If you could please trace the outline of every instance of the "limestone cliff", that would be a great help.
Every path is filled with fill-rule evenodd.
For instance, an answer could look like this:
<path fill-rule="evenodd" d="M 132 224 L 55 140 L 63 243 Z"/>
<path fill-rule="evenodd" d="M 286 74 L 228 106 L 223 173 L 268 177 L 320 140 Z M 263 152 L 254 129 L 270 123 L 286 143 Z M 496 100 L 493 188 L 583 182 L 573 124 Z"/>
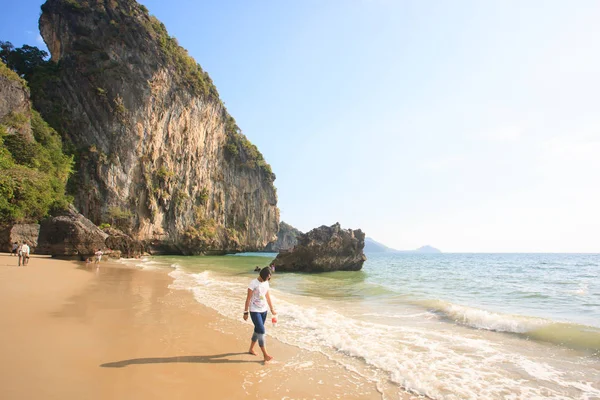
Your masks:
<path fill-rule="evenodd" d="M 302 234 L 302 232 L 290 225 L 282 221 L 281 221 L 279 225 L 279 229 L 277 233 L 277 240 L 268 244 L 263 251 L 268 252 L 276 252 L 289 250 L 295 247 L 298 241 L 298 236 Z"/>
<path fill-rule="evenodd" d="M 81 213 L 97 224 L 110 223 L 154 247 L 184 254 L 214 253 L 262 249 L 275 238 L 279 220 L 276 192 L 273 183 L 275 176 L 257 149 L 243 135 L 225 108 L 209 76 L 166 31 L 165 26 L 134 0 L 48 0 L 42 7 L 40 30 L 55 64 L 33 79 L 34 102 L 48 121 L 63 133 L 78 155 L 78 177 L 75 190 L 75 204 Z"/>

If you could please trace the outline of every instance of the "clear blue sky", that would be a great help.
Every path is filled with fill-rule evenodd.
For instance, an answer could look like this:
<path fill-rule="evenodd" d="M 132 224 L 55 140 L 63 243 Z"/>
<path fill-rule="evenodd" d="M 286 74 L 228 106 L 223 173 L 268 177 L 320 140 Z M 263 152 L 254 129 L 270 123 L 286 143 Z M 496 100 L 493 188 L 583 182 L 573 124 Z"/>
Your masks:
<path fill-rule="evenodd" d="M 600 1 L 428 1 L 358 0 L 248 1 L 142 0 L 151 12 L 164 22 L 170 32 L 210 74 L 228 108 L 248 138 L 257 145 L 275 171 L 282 219 L 302 230 L 339 221 L 343 227 L 364 229 L 368 236 L 397 249 L 412 249 L 427 243 L 448 252 L 600 252 Z M 40 1 L 24 0 L 17 2 L 1 0 L 0 39 L 36 45 Z"/>

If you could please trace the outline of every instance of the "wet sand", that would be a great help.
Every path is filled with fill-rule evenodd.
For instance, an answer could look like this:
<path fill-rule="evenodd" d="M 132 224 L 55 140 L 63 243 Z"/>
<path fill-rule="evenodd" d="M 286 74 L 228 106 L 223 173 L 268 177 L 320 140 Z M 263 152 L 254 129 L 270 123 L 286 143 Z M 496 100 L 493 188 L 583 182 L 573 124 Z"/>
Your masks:
<path fill-rule="evenodd" d="M 99 266 L 32 255 L 28 267 L 17 267 L 17 257 L 0 254 L 0 354 L 0 399 L 185 399 L 192 398 L 221 399 L 245 398 L 276 399 L 288 398 L 295 399 L 373 399 L 406 397 L 395 392 L 393 397 L 380 394 L 374 384 L 334 363 L 318 353 L 306 352 L 269 338 L 267 347 L 276 360 L 264 365 L 262 358 L 246 354 L 253 325 L 242 320 L 243 300 L 240 304 L 240 321 L 232 321 L 193 300 L 191 293 L 168 289 L 172 280 L 165 271 L 142 270 L 104 261 Z"/>

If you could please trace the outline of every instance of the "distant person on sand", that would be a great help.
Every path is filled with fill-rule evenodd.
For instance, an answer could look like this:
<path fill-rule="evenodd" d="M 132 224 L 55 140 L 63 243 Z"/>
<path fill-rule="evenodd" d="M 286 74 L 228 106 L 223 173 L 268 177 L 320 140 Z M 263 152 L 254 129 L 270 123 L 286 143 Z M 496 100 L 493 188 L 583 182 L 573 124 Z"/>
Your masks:
<path fill-rule="evenodd" d="M 21 266 L 21 264 L 24 266 L 28 264 L 29 257 L 30 253 L 30 248 L 24 241 L 20 247 L 19 247 L 18 251 L 19 261 L 18 265 Z"/>
<path fill-rule="evenodd" d="M 18 266 L 21 266 L 22 260 L 22 244 L 20 244 L 17 249 L 18 261 Z"/>
<path fill-rule="evenodd" d="M 256 266 L 254 270 L 254 272 L 260 272 L 261 268 L 258 266 Z"/>
<path fill-rule="evenodd" d="M 19 247 L 19 246 L 18 242 L 14 242 L 12 245 L 11 256 L 17 256 L 17 250 Z"/>
<path fill-rule="evenodd" d="M 95 264 L 99 264 L 99 263 L 101 260 L 103 253 L 100 248 L 95 253 Z"/>
<path fill-rule="evenodd" d="M 243 319 L 247 321 L 249 314 L 254 326 L 254 332 L 252 336 L 249 351 L 250 354 L 257 355 L 254 349 L 257 342 L 263 354 L 265 362 L 268 362 L 274 358 L 267 352 L 265 341 L 265 323 L 267 315 L 267 310 L 270 309 L 273 316 L 277 315 L 272 304 L 269 292 L 270 287 L 269 282 L 271 275 L 270 268 L 266 267 L 260 270 L 259 277 L 251 281 L 248 287 L 244 310 Z"/>

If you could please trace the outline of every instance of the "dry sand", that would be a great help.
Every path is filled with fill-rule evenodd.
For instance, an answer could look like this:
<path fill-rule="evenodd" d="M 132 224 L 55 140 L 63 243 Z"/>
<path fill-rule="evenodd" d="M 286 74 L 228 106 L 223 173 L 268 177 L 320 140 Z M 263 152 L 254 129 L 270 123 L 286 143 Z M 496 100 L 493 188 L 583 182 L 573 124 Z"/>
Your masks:
<path fill-rule="evenodd" d="M 194 301 L 190 293 L 168 289 L 172 279 L 163 271 L 146 271 L 123 266 L 117 263 L 102 262 L 99 268 L 92 264 L 59 260 L 33 255 L 27 267 L 17 267 L 17 258 L 0 253 L 0 355 L 0 399 L 216 399 L 256 398 L 261 399 L 382 399 L 374 384 L 330 361 L 320 354 L 302 351 L 269 338 L 268 349 L 277 360 L 268 364 L 261 363 L 261 358 L 247 354 L 252 327 L 250 323 L 229 320 Z"/>

